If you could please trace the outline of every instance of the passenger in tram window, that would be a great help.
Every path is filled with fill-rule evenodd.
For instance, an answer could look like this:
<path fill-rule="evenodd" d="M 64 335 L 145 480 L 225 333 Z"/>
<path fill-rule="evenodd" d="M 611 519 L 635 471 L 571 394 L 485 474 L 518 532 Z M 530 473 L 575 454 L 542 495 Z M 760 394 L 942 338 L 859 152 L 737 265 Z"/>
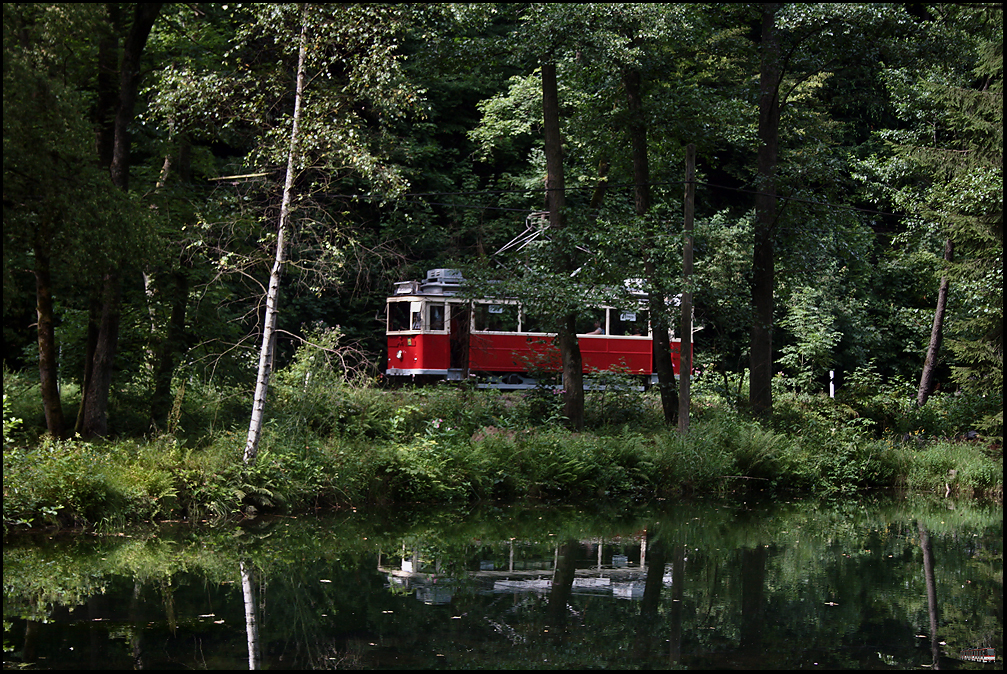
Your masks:
<path fill-rule="evenodd" d="M 422 316 L 420 312 L 412 312 L 412 330 L 422 330 Z"/>
<path fill-rule="evenodd" d="M 444 305 L 436 304 L 429 306 L 429 326 L 431 330 L 438 331 L 444 330 L 445 322 L 445 318 Z"/>
<path fill-rule="evenodd" d="M 599 320 L 594 322 L 595 329 L 585 334 L 600 335 L 604 335 L 605 331 Z"/>

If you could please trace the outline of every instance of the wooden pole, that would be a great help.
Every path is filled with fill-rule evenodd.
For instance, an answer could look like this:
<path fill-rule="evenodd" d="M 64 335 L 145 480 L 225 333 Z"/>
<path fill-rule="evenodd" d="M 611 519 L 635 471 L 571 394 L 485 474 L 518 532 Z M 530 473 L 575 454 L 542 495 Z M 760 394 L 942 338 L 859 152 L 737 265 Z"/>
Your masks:
<path fill-rule="evenodd" d="M 679 384 L 679 432 L 685 434 L 689 427 L 690 391 L 690 379 L 692 367 L 692 304 L 691 279 L 693 271 L 693 230 L 695 187 L 695 144 L 689 144 L 686 148 L 686 169 L 684 213 L 683 286 L 681 305 L 680 379 Z"/>

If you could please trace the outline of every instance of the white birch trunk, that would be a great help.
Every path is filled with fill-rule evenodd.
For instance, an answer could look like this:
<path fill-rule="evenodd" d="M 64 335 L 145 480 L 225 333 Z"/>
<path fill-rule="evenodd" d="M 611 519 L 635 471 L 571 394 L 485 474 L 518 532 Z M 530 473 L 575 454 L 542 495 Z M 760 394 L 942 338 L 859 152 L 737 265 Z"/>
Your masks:
<path fill-rule="evenodd" d="M 273 340 L 277 316 L 279 285 L 285 258 L 285 241 L 289 215 L 292 186 L 294 177 L 299 123 L 304 85 L 304 68 L 307 26 L 306 8 L 302 7 L 302 26 L 300 35 L 294 111 L 291 131 L 285 182 L 283 190 L 274 264 L 270 274 L 256 387 L 243 461 L 246 466 L 252 464 L 256 459 L 263 421 L 265 404 L 273 360 Z"/>

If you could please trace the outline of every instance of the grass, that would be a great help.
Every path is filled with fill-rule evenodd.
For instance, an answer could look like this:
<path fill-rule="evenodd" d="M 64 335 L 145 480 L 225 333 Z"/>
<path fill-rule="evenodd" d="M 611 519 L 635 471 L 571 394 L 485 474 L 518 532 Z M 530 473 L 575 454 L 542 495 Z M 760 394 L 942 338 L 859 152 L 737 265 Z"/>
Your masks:
<path fill-rule="evenodd" d="M 350 385 L 324 370 L 311 377 L 278 375 L 271 394 L 271 408 L 257 463 L 246 470 L 241 463 L 245 419 L 235 408 L 236 393 L 190 383 L 176 396 L 175 433 L 143 436 L 142 431 L 93 444 L 76 439 L 56 441 L 42 434 L 36 392 L 26 379 L 5 372 L 4 427 L 4 526 L 55 523 L 74 525 L 161 518 L 216 518 L 267 510 L 293 510 L 345 504 L 511 500 L 529 497 L 567 499 L 668 496 L 687 493 L 721 493 L 743 489 L 812 494 L 854 494 L 879 487 L 1002 499 L 1002 449 L 997 441 L 967 439 L 962 411 L 982 408 L 983 402 L 950 395 L 934 395 L 925 414 L 907 407 L 904 396 L 888 390 L 845 401 L 778 391 L 771 419 L 749 417 L 742 406 L 696 384 L 690 430 L 686 436 L 664 426 L 657 394 L 612 386 L 587 395 L 587 430 L 578 434 L 563 428 L 558 397 L 549 391 L 507 392 L 447 386 L 392 390 Z"/>

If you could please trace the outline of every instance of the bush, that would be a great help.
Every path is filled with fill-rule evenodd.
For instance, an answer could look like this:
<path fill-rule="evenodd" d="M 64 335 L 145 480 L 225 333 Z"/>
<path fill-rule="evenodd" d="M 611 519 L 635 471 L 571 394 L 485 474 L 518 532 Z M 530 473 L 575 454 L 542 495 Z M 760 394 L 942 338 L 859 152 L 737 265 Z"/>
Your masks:
<path fill-rule="evenodd" d="M 137 460 L 136 445 L 125 446 L 113 444 L 93 445 L 75 439 L 60 441 L 46 437 L 36 447 L 29 449 L 9 449 L 4 451 L 4 523 L 32 523 L 40 517 L 48 523 L 86 524 L 119 518 L 126 512 L 134 516 L 149 517 L 164 511 L 159 501 L 172 499 L 174 495 L 173 479 L 170 472 Z"/>
<path fill-rule="evenodd" d="M 1002 497 L 1003 463 L 1002 458 L 995 460 L 988 458 L 974 443 L 960 442 L 956 443 L 940 442 L 913 450 L 907 477 L 907 486 L 913 490 L 935 492 L 942 495 L 957 494 L 966 496 L 993 495 L 999 490 Z M 906 448 L 908 454 L 912 449 Z"/>

